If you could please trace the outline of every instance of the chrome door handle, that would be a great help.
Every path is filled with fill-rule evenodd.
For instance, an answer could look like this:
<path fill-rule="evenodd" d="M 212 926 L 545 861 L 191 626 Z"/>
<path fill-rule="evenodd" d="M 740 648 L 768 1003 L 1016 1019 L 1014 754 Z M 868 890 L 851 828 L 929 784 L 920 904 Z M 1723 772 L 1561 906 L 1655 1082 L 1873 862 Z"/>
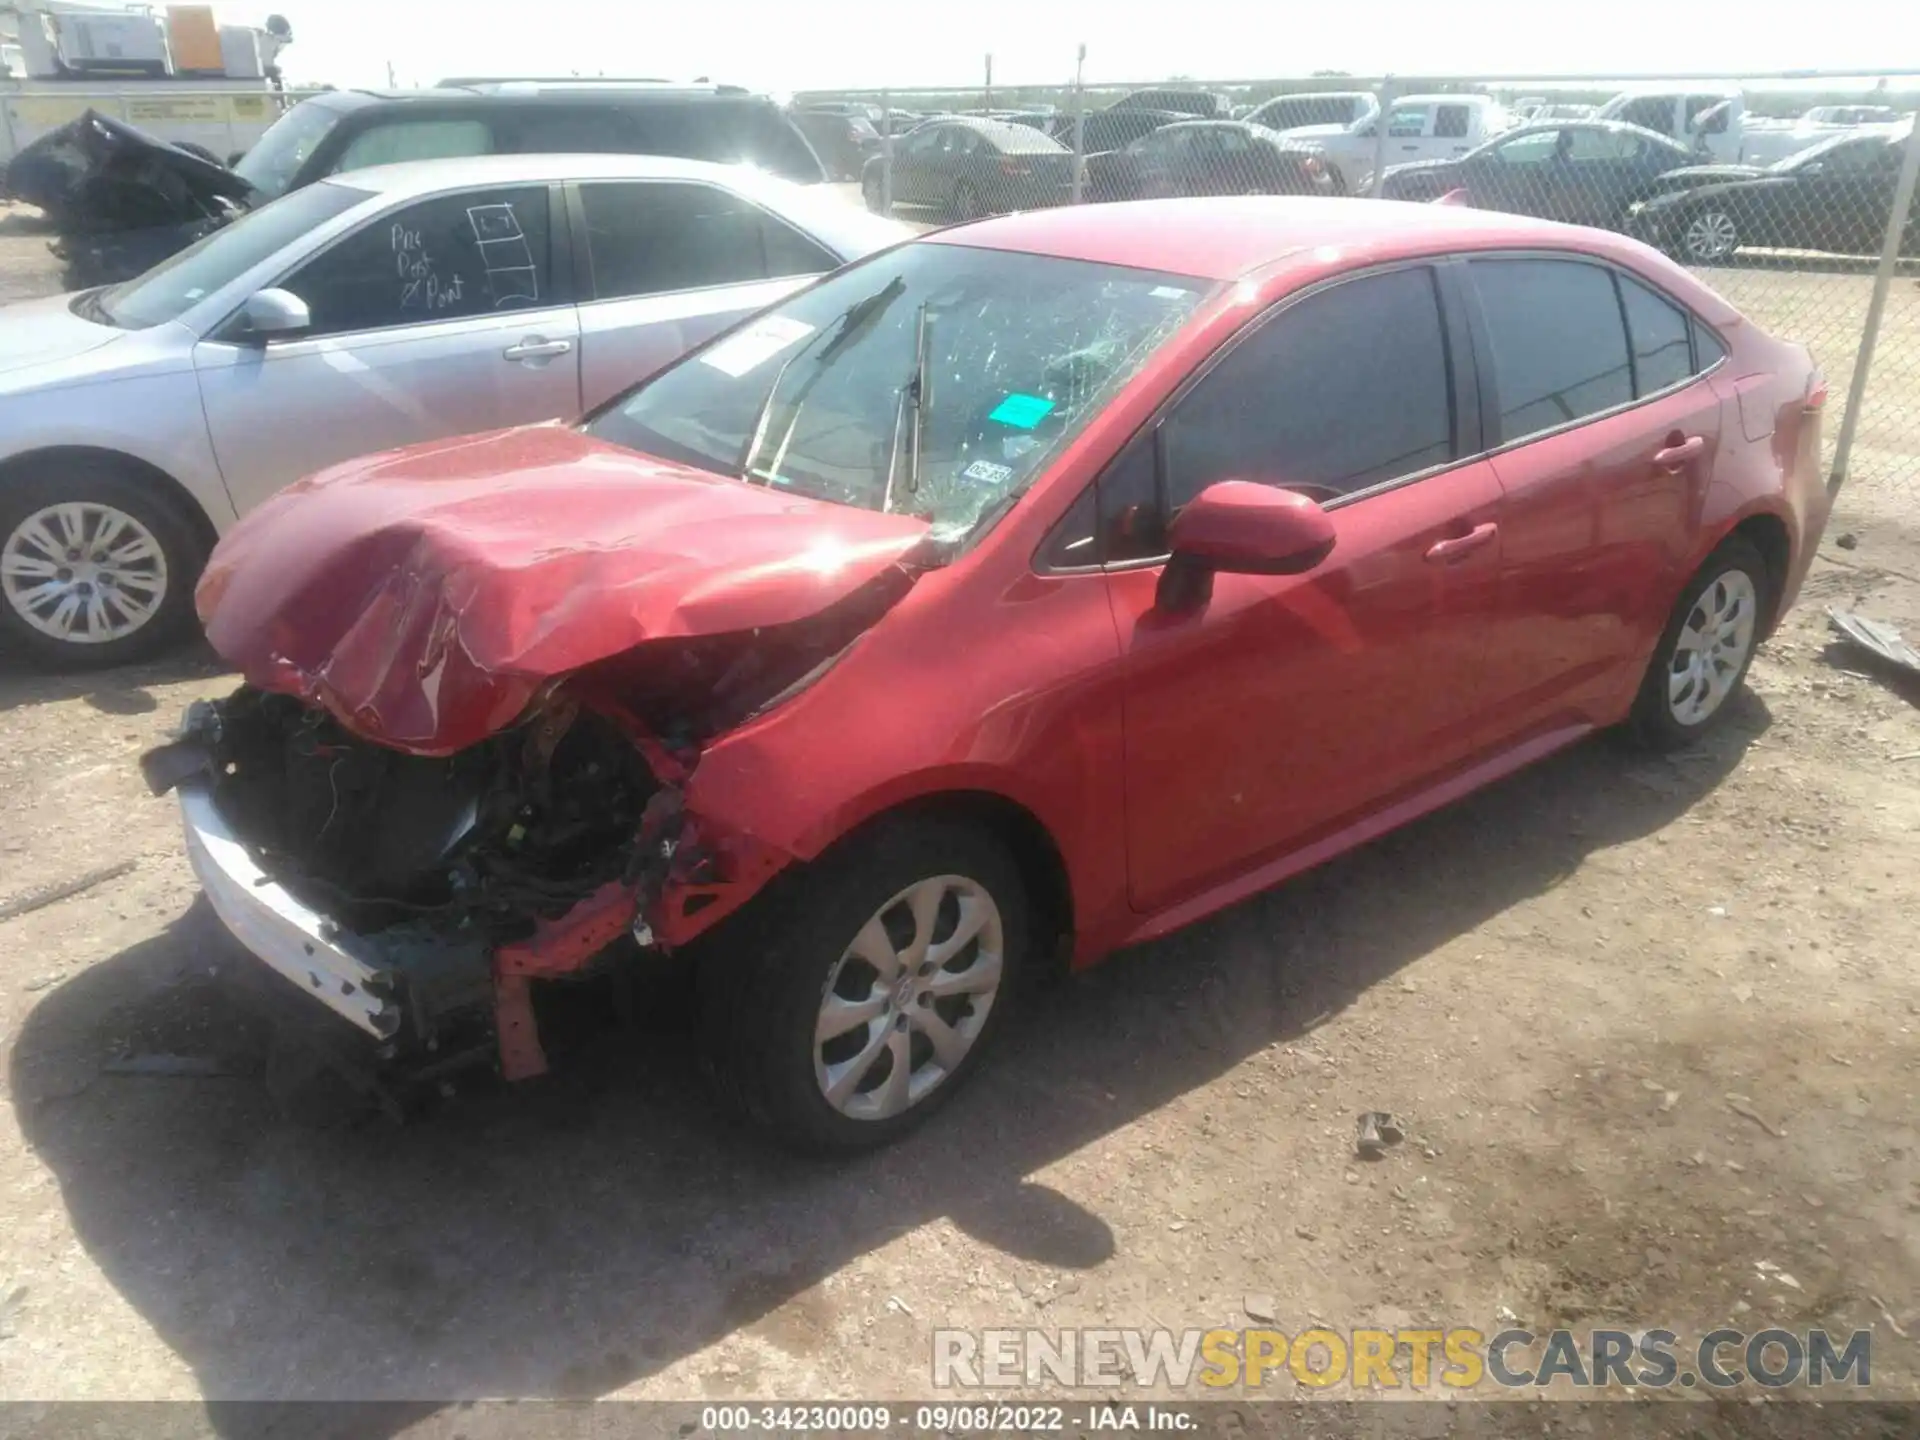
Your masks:
<path fill-rule="evenodd" d="M 1656 467 L 1668 470 L 1678 470 L 1688 461 L 1700 455 L 1707 445 L 1703 436 L 1696 435 L 1688 437 L 1679 443 L 1665 447 L 1655 452 L 1653 460 Z"/>
<path fill-rule="evenodd" d="M 1437 541 L 1426 550 L 1425 557 L 1428 561 L 1443 564 L 1454 563 L 1493 541 L 1497 535 L 1497 523 L 1485 522 L 1475 527 L 1466 534 Z"/>
<path fill-rule="evenodd" d="M 558 356 L 571 352 L 572 342 L 565 340 L 545 340 L 534 336 L 503 350 L 503 358 L 512 361 Z"/>

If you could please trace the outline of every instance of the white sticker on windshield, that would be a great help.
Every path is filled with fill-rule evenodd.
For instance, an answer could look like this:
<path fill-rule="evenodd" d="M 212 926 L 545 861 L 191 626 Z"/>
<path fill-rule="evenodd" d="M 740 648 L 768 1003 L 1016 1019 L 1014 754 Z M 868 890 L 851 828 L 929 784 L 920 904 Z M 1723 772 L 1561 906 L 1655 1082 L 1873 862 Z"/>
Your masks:
<path fill-rule="evenodd" d="M 707 350 L 699 357 L 703 363 L 734 378 L 739 378 L 791 344 L 812 333 L 814 327 L 802 321 L 780 316 L 768 316 Z"/>
<path fill-rule="evenodd" d="M 1012 467 L 981 459 L 973 462 L 962 471 L 963 478 L 990 484 L 1003 484 L 1012 479 L 1014 472 Z"/>
<path fill-rule="evenodd" d="M 1184 299 L 1191 293 L 1189 290 L 1174 286 L 1162 285 L 1156 287 L 1149 292 L 1152 297 L 1166 299 Z"/>

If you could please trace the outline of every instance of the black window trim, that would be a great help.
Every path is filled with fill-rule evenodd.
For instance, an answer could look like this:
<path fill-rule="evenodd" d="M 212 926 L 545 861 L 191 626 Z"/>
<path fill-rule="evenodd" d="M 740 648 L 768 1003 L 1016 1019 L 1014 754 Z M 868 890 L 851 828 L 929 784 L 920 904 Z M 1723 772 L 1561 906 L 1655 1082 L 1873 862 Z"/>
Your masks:
<path fill-rule="evenodd" d="M 389 223 L 395 214 L 413 206 L 467 194 L 477 194 L 504 189 L 545 189 L 549 206 L 549 277 L 553 284 L 551 297 L 525 309 L 411 319 L 391 324 L 313 334 L 303 332 L 269 339 L 268 347 L 359 335 L 373 335 L 434 325 L 450 325 L 515 314 L 529 314 L 576 306 L 574 286 L 575 270 L 570 240 L 573 230 L 564 209 L 560 183 L 531 181 L 514 184 L 465 185 L 438 191 L 414 193 L 375 212 L 359 224 L 306 255 L 257 289 L 275 288 L 372 228 Z M 244 300 L 206 334 L 207 339 L 226 344 L 247 344 L 250 340 L 242 319 Z"/>
<path fill-rule="evenodd" d="M 742 192 L 703 178 L 659 176 L 626 178 L 592 177 L 565 182 L 565 207 L 573 240 L 570 256 L 575 274 L 581 278 L 574 303 L 581 308 L 702 293 L 785 280 L 806 280 L 829 274 L 850 261 L 838 258 L 836 247 Z M 664 185 L 695 186 L 717 192 L 759 212 L 764 222 L 781 226 L 821 252 L 832 262 L 825 270 L 801 272 L 790 276 L 765 275 L 756 280 L 737 280 L 638 295 L 600 297 L 592 265 L 584 202 L 584 188 L 593 185 Z M 766 249 L 764 234 L 761 246 L 764 264 Z"/>
<path fill-rule="evenodd" d="M 1504 249 L 1464 252 L 1455 257 L 1461 265 L 1462 296 L 1472 337 L 1475 364 L 1479 374 L 1487 458 L 1609 418 L 1666 397 L 1705 378 L 1724 364 L 1731 349 L 1716 329 L 1657 282 L 1630 267 L 1587 253 L 1552 249 Z M 1637 395 L 1623 403 L 1511 439 L 1504 435 L 1491 342 L 1478 294 L 1466 269 L 1473 261 L 1545 260 L 1585 265 L 1604 271 L 1610 280 L 1627 347 L 1630 389 L 1637 389 L 1637 371 L 1619 278 L 1628 277 L 1678 309 L 1689 320 L 1689 356 L 1693 371 L 1686 378 L 1643 396 Z M 1704 329 L 1719 342 L 1723 356 L 1701 369 L 1697 329 Z"/>
<path fill-rule="evenodd" d="M 1432 271 L 1448 368 L 1453 430 L 1457 453 L 1453 459 L 1319 503 L 1328 512 L 1419 482 L 1485 458 L 1486 390 L 1479 384 L 1477 355 L 1468 334 L 1472 320 L 1465 307 L 1471 298 L 1459 256 L 1445 253 L 1412 257 L 1342 273 L 1283 296 L 1245 324 L 1202 361 L 1113 452 L 1106 464 L 1086 484 L 1095 491 L 1112 467 L 1144 436 L 1153 449 L 1155 493 L 1163 527 L 1170 527 L 1173 517 L 1168 512 L 1164 421 L 1231 354 L 1298 303 L 1353 281 L 1415 268 Z M 1030 564 L 1037 574 L 1066 576 L 1123 572 L 1165 565 L 1170 554 L 1082 566 L 1053 566 L 1044 558 L 1058 538 L 1057 528 L 1071 517 L 1082 496 L 1076 493 L 1036 547 Z"/>

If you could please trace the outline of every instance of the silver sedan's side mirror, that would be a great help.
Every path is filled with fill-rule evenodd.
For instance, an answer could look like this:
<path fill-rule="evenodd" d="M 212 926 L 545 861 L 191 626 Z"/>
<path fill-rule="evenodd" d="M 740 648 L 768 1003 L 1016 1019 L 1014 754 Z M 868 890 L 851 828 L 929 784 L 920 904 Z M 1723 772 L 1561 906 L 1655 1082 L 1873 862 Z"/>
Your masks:
<path fill-rule="evenodd" d="M 243 304 L 241 312 L 251 337 L 262 339 L 304 331 L 311 325 L 311 317 L 308 304 L 287 290 L 268 288 L 251 295 Z"/>

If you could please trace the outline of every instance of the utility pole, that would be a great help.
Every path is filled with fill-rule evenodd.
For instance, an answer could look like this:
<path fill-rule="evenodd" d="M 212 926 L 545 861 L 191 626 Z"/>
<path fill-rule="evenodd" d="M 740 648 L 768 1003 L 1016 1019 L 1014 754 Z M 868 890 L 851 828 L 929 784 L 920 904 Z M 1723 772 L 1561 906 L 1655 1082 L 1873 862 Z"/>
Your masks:
<path fill-rule="evenodd" d="M 1087 45 L 1083 41 L 1078 47 L 1073 90 L 1074 120 L 1071 202 L 1077 205 L 1083 201 L 1085 187 L 1085 138 L 1084 133 L 1085 111 L 1083 80 Z"/>
<path fill-rule="evenodd" d="M 985 57 L 984 109 L 990 113 L 993 107 L 992 94 L 993 82 L 992 78 L 993 62 L 993 55 L 989 52 Z"/>

